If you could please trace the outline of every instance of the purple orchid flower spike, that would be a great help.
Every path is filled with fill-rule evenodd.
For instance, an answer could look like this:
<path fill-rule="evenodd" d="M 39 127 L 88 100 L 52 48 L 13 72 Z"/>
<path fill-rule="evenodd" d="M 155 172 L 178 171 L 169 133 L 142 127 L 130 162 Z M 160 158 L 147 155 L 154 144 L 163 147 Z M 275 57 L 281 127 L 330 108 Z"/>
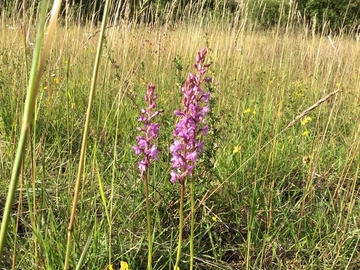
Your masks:
<path fill-rule="evenodd" d="M 195 167 L 195 163 L 199 156 L 203 151 L 203 143 L 200 135 L 205 136 L 207 133 L 209 128 L 206 124 L 205 118 L 210 109 L 209 105 L 210 92 L 204 92 L 201 87 L 202 83 L 207 83 L 211 82 L 211 78 L 205 78 L 206 69 L 211 65 L 209 64 L 204 64 L 207 51 L 204 47 L 197 53 L 195 67 L 197 74 L 190 73 L 181 90 L 183 94 L 182 102 L 183 108 L 174 111 L 174 114 L 180 118 L 173 133 L 174 137 L 175 137 L 173 145 L 170 147 L 172 165 L 171 177 L 170 181 L 174 183 L 178 182 L 183 183 L 184 179 L 187 175 L 191 176 Z"/>
<path fill-rule="evenodd" d="M 137 145 L 133 146 L 136 155 L 143 155 L 144 159 L 138 162 L 138 167 L 141 172 L 141 176 L 142 178 L 149 166 L 151 159 L 158 160 L 158 151 L 156 145 L 152 142 L 158 138 L 159 129 L 159 125 L 157 123 L 153 123 L 153 118 L 159 114 L 159 111 L 155 111 L 157 95 L 155 93 L 155 86 L 150 83 L 147 86 L 147 89 L 145 99 L 148 107 L 146 109 L 142 109 L 140 115 L 138 119 L 139 122 L 143 123 L 143 126 L 137 128 L 142 135 L 136 137 L 137 141 Z"/>
<path fill-rule="evenodd" d="M 138 162 L 138 167 L 141 173 L 141 178 L 145 186 L 146 208 L 147 225 L 148 239 L 148 264 L 147 269 L 152 270 L 152 243 L 153 245 L 152 236 L 151 215 L 150 202 L 149 179 L 149 167 L 151 160 L 158 160 L 158 151 L 155 143 L 153 142 L 158 138 L 159 128 L 158 123 L 154 123 L 153 118 L 157 116 L 161 112 L 156 110 L 155 111 L 157 95 L 155 93 L 155 86 L 150 83 L 148 83 L 145 97 L 145 101 L 147 105 L 147 108 L 141 109 L 140 114 L 138 120 L 143 126 L 136 128 L 141 134 L 136 137 L 137 145 L 133 146 L 136 155 L 140 155 L 145 158 Z"/>

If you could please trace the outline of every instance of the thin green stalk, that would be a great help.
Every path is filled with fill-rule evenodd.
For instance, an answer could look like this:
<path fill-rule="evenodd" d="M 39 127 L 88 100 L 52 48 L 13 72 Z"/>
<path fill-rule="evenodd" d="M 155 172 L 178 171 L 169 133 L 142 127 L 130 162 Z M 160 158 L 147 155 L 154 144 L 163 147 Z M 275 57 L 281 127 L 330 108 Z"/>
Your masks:
<path fill-rule="evenodd" d="M 193 268 L 194 260 L 194 226 L 195 220 L 194 222 L 195 214 L 195 203 L 194 199 L 195 195 L 194 188 L 194 181 L 193 177 L 191 177 L 190 186 L 190 190 L 191 216 L 190 235 L 190 270 L 194 269 Z"/>
<path fill-rule="evenodd" d="M 67 270 L 69 266 L 70 253 L 71 247 L 71 241 L 76 211 L 76 207 L 79 195 L 82 175 L 85 162 L 87 141 L 88 137 L 89 129 L 89 125 L 96 86 L 98 71 L 100 63 L 100 59 L 102 50 L 104 37 L 105 35 L 106 23 L 108 15 L 109 7 L 111 3 L 111 0 L 106 0 L 105 7 L 98 45 L 94 66 L 92 77 L 87 110 L 81 149 L 80 158 L 78 167 L 78 171 L 75 188 L 72 207 L 71 214 L 69 222 L 68 230 L 67 247 L 65 257 L 64 270 Z"/>
<path fill-rule="evenodd" d="M 20 214 L 22 210 L 22 204 L 20 203 L 18 203 L 17 214 L 15 226 L 14 235 L 14 242 L 13 251 L 14 249 L 12 260 L 12 270 L 15 270 L 16 268 L 16 260 L 17 242 L 18 233 L 20 218 Z M 23 177 L 22 177 L 22 181 L 20 181 L 19 196 L 18 200 L 20 201 L 18 202 L 22 202 L 23 198 L 23 182 L 24 184 Z M 23 176 L 23 164 L 22 162 L 21 171 L 21 175 Z"/>
<path fill-rule="evenodd" d="M 16 154 L 7 196 L 0 232 L 0 256 L 1 258 L 5 242 L 14 196 L 16 191 L 22 161 L 24 156 L 29 128 L 32 121 L 34 109 L 41 78 L 46 60 L 48 55 L 56 23 L 58 12 L 62 1 L 55 1 L 53 5 L 52 15 L 50 20 L 46 38 L 44 44 L 43 49 L 41 54 L 42 43 L 44 35 L 45 21 L 48 1 L 43 0 L 41 4 L 40 20 L 37 40 L 34 53 L 32 66 L 29 81 L 23 117 L 22 121 L 20 137 L 18 142 Z"/>
<path fill-rule="evenodd" d="M 254 225 L 254 220 L 256 209 L 256 203 L 257 187 L 257 183 L 255 180 L 253 188 L 253 192 L 251 202 L 251 208 L 250 215 L 248 223 L 248 231 L 247 240 L 246 259 L 246 268 L 244 269 L 248 270 L 251 268 L 250 265 L 250 252 L 252 240 L 252 236 Z"/>
<path fill-rule="evenodd" d="M 110 222 L 113 218 L 113 206 L 114 190 L 115 176 L 117 168 L 116 163 L 117 165 L 117 144 L 119 125 L 119 106 L 121 105 L 119 103 L 117 108 L 116 115 L 116 124 L 114 142 L 113 148 L 114 154 L 112 170 L 111 186 L 110 201 L 110 208 L 109 212 Z M 108 250 L 109 258 L 109 265 L 111 264 L 112 260 L 112 224 L 109 224 L 109 252 Z M 120 103 L 120 99 L 119 102 Z"/>
<path fill-rule="evenodd" d="M 23 16 L 23 20 L 24 22 L 22 30 L 23 30 L 22 37 L 22 41 L 24 50 L 25 68 L 25 78 L 27 82 L 28 80 L 28 69 L 29 65 L 28 60 L 28 55 L 27 51 L 28 51 L 26 40 L 27 27 L 26 20 L 26 12 L 24 2 L 22 6 Z M 16 263 L 16 254 L 17 248 L 16 250 L 17 236 L 18 228 L 20 216 L 21 207 L 21 203 L 19 203 L 17 212 L 18 214 L 16 219 L 16 223 L 14 239 L 14 244 L 13 248 L 14 252 L 13 251 L 12 265 L 12 269 L 15 269 Z M 22 180 L 20 184 L 19 195 L 19 202 L 23 201 L 22 200 L 23 184 Z M 1 158 L 1 152 L 0 154 L 0 160 Z"/>
<path fill-rule="evenodd" d="M 67 94 L 67 113 L 66 117 L 67 123 L 67 140 L 68 150 L 69 156 L 71 156 L 72 150 L 72 142 L 71 137 L 73 126 L 73 121 L 72 112 L 70 109 L 72 105 L 73 99 L 73 97 L 70 91 L 69 87 L 69 83 L 70 63 L 71 57 L 70 52 L 67 57 L 66 64 L 66 72 L 65 87 Z"/>
<path fill-rule="evenodd" d="M 33 253 L 34 261 L 35 265 L 38 265 L 38 245 L 37 236 L 38 230 L 37 213 L 36 190 L 36 166 L 35 155 L 36 157 L 35 149 L 34 145 L 36 144 L 35 140 L 36 132 L 37 111 L 36 107 L 35 110 L 33 124 L 33 131 L 32 136 L 30 133 L 30 153 L 31 175 L 31 180 L 32 196 L 27 196 L 29 204 L 30 206 L 31 204 L 31 198 L 32 200 L 32 205 L 33 209 L 31 211 L 31 207 L 29 207 L 30 211 L 30 217 L 32 228 L 34 232 L 33 236 L 34 254 Z M 29 193 L 29 189 L 27 189 L 27 193 Z M 35 106 L 38 107 L 36 102 Z"/>
<path fill-rule="evenodd" d="M 180 198 L 179 217 L 179 230 L 178 247 L 176 261 L 175 265 L 174 270 L 178 270 L 180 269 L 178 265 L 179 265 L 180 258 L 182 245 L 183 227 L 183 206 L 184 202 L 185 184 L 185 180 L 183 180 L 180 184 Z"/>
<path fill-rule="evenodd" d="M 147 169 L 145 173 L 144 179 L 145 181 L 145 187 L 146 207 L 147 223 L 148 243 L 148 265 L 147 269 L 150 270 L 152 269 L 152 236 L 151 217 L 150 207 L 149 188 L 149 170 Z"/>
<path fill-rule="evenodd" d="M 93 239 L 93 232 L 95 227 L 94 227 L 86 243 L 79 260 L 78 262 L 75 270 L 81 270 L 85 263 L 85 259 L 89 249 L 91 243 Z"/>
<path fill-rule="evenodd" d="M 114 192 L 115 188 L 114 187 L 116 171 L 117 171 L 117 155 L 118 157 L 117 151 L 118 141 L 119 123 L 119 117 L 120 119 L 119 113 L 120 115 L 119 110 L 121 103 L 121 97 L 119 96 L 116 113 L 116 125 L 115 129 L 113 151 L 113 163 L 112 170 L 111 187 L 109 213 L 110 222 L 113 218 L 113 204 Z M 112 260 L 112 224 L 109 224 L 109 252 L 108 250 L 109 258 L 109 265 L 111 264 Z"/>

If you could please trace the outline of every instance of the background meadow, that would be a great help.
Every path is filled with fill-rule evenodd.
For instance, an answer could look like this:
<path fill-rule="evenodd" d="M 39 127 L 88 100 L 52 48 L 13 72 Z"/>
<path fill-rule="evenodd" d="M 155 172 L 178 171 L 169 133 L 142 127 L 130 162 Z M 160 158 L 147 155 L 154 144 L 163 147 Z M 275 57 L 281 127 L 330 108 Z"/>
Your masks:
<path fill-rule="evenodd" d="M 140 179 L 134 150 L 137 121 L 147 83 L 152 81 L 158 95 L 158 108 L 164 111 L 159 116 L 159 161 L 151 164 L 151 203 L 154 228 L 153 269 L 173 269 L 178 232 L 179 185 L 169 183 L 171 167 L 169 149 L 176 120 L 172 112 L 181 105 L 181 87 L 189 72 L 193 72 L 196 53 L 202 46 L 208 49 L 207 61 L 213 62 L 207 74 L 213 78 L 211 111 L 208 120 L 211 130 L 205 141 L 205 151 L 196 169 L 195 269 L 358 269 L 360 265 L 359 197 L 360 43 L 351 35 L 340 34 L 328 36 L 309 24 L 288 15 L 286 23 L 264 29 L 248 18 L 241 7 L 232 14 L 219 8 L 206 12 L 195 4 L 182 10 L 172 5 L 162 8 L 160 17 L 149 24 L 139 20 L 143 15 L 140 11 L 137 17 L 127 17 L 126 9 L 113 13 L 106 31 L 90 125 L 87 153 L 73 236 L 70 266 L 74 269 L 104 269 L 112 263 L 117 270 L 121 260 L 126 261 L 131 269 L 146 269 L 147 249 L 144 187 Z M 78 163 L 89 90 L 100 26 L 90 19 L 81 21 L 70 13 L 59 20 L 39 91 L 4 252 L 0 262 L 1 269 L 63 269 L 67 233 Z M 33 21 L 2 12 L 0 46 L 0 206 L 4 206 L 18 139 L 37 29 L 35 15 Z M 186 269 L 188 264 L 189 207 L 185 204 L 184 242 L 180 269 Z M 316 106 L 294 124 L 288 126 L 296 117 L 335 90 L 341 90 Z M 104 190 L 106 202 L 101 197 L 100 184 Z"/>

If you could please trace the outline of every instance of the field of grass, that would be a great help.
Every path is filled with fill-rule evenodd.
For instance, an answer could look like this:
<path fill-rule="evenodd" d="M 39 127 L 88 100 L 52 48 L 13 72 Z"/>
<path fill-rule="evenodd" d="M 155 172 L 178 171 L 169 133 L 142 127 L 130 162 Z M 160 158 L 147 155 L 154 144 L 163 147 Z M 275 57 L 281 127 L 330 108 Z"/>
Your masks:
<path fill-rule="evenodd" d="M 342 36 L 330 38 L 314 34 L 307 27 L 256 31 L 239 21 L 224 15 L 221 19 L 210 16 L 196 17 L 183 22 L 149 25 L 120 22 L 106 31 L 89 130 L 86 158 L 73 233 L 70 265 L 74 270 L 82 255 L 86 255 L 81 269 L 104 269 L 111 263 L 118 270 L 120 261 L 126 261 L 131 269 L 146 269 L 147 257 L 146 219 L 144 189 L 137 166 L 137 157 L 132 148 L 136 143 L 139 109 L 145 106 L 143 99 L 148 81 L 156 85 L 159 109 L 163 110 L 158 119 L 160 129 L 158 142 L 159 160 L 151 165 L 150 192 L 153 226 L 153 269 L 173 269 L 177 248 L 179 213 L 179 185 L 169 183 L 171 166 L 169 148 L 173 141 L 172 134 L 176 120 L 173 111 L 181 106 L 181 86 L 189 73 L 194 71 L 193 65 L 197 51 L 204 46 L 208 49 L 207 61 L 212 62 L 207 74 L 213 78 L 211 112 L 208 119 L 211 129 L 205 141 L 205 153 L 199 161 L 195 174 L 195 269 L 360 269 L 359 143 L 360 127 L 360 44 L 350 37 Z M 51 51 L 44 70 L 15 200 L 4 252 L 0 262 L 0 269 L 63 269 L 67 236 L 92 72 L 100 28 L 89 23 L 79 26 L 72 24 L 57 27 Z M 4 207 L 20 131 L 25 98 L 37 28 L 32 25 L 25 43 L 20 20 L 1 19 L 0 46 L 0 209 Z M 189 261 L 189 204 L 186 199 L 183 250 L 179 269 L 187 269 Z M 106 203 L 102 200 L 99 183 L 103 186 Z"/>

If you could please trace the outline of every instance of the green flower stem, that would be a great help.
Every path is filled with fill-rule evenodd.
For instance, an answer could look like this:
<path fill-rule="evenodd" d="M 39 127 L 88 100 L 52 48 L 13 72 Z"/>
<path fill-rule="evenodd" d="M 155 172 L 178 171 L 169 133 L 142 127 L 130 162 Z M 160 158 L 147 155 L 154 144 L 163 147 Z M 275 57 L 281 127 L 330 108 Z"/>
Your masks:
<path fill-rule="evenodd" d="M 195 194 L 194 189 L 194 182 L 193 177 L 191 177 L 190 186 L 190 191 L 191 215 L 190 234 L 190 270 L 194 269 L 193 268 L 194 260 L 194 226 L 195 220 L 194 222 L 195 214 L 195 205 L 194 198 Z"/>
<path fill-rule="evenodd" d="M 147 169 L 144 175 L 145 175 L 145 187 L 146 207 L 147 222 L 148 242 L 148 265 L 147 269 L 150 270 L 152 269 L 152 235 L 151 218 L 150 207 L 149 188 L 149 173 L 148 169 Z"/>
<path fill-rule="evenodd" d="M 178 247 L 176 261 L 175 265 L 174 270 L 179 270 L 179 267 L 178 267 L 180 259 L 182 244 L 183 226 L 183 206 L 184 202 L 185 184 L 185 180 L 184 178 L 180 184 L 180 197 L 179 216 L 179 234 Z"/>

